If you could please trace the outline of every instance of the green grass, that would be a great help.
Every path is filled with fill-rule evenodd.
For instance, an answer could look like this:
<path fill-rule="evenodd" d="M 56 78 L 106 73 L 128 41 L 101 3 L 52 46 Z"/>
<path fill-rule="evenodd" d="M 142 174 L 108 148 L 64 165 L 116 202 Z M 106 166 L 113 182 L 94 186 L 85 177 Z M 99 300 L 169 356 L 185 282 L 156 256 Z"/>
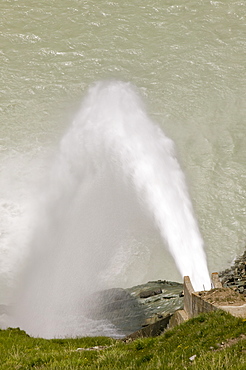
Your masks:
<path fill-rule="evenodd" d="M 0 330 L 0 369 L 111 369 L 195 369 L 199 370 L 218 369 L 246 369 L 246 339 L 241 339 L 224 349 L 219 348 L 220 344 L 246 333 L 246 322 L 236 318 L 222 311 L 218 311 L 208 314 L 204 314 L 168 331 L 162 336 L 154 338 L 144 338 L 129 342 L 102 337 L 69 339 L 58 339 L 48 340 L 30 337 L 23 331 L 15 329 Z M 88 348 L 101 345 L 107 347 L 101 350 L 85 351 L 76 351 L 77 348 Z M 195 360 L 191 362 L 189 358 L 196 354 Z"/>

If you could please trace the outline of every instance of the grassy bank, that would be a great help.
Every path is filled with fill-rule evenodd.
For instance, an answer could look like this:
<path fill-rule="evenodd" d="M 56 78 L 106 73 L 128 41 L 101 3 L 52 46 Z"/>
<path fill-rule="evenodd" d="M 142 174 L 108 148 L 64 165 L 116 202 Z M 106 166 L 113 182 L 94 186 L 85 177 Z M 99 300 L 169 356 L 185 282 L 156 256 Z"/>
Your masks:
<path fill-rule="evenodd" d="M 88 368 L 93 369 L 183 369 L 192 367 L 194 369 L 246 369 L 246 322 L 221 311 L 212 313 L 201 315 L 167 332 L 162 336 L 154 338 L 144 338 L 129 342 L 125 342 L 104 337 L 69 339 L 58 339 L 48 340 L 30 337 L 24 332 L 17 329 L 0 330 L 0 369 L 84 369 Z M 103 346 L 92 350 L 76 350 L 80 348 L 90 348 L 96 346 Z M 192 362 L 189 357 L 197 355 Z"/>

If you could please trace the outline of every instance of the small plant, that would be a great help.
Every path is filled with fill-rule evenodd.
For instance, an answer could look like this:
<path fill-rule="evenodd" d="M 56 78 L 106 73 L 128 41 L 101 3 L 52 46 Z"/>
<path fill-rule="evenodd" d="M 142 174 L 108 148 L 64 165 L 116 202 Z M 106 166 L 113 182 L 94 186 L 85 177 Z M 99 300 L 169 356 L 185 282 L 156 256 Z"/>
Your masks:
<path fill-rule="evenodd" d="M 144 356 L 143 356 L 141 360 L 142 363 L 147 362 L 149 362 L 153 357 L 153 355 L 149 354 Z"/>
<path fill-rule="evenodd" d="M 145 347 L 144 343 L 140 341 L 139 340 L 136 344 L 135 348 L 137 349 L 135 350 L 139 350 L 137 351 L 144 349 Z"/>

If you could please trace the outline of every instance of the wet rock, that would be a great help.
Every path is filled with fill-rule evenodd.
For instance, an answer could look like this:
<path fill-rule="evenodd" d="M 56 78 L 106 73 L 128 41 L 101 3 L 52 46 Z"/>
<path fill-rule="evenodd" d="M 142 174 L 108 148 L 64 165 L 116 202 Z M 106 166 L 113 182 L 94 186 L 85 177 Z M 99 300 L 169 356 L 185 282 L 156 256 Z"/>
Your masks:
<path fill-rule="evenodd" d="M 183 284 L 158 280 L 160 281 L 154 281 L 127 289 L 115 288 L 95 293 L 87 299 L 87 304 L 88 308 L 87 316 L 92 319 L 98 319 L 107 320 L 117 327 L 119 332 L 123 335 L 129 335 L 143 329 L 148 333 L 147 327 L 155 326 L 155 328 L 150 330 L 150 333 L 163 330 L 165 318 L 179 309 L 183 308 L 183 297 L 179 295 L 183 290 Z M 157 327 L 160 321 L 160 328 Z"/>
<path fill-rule="evenodd" d="M 95 293 L 88 298 L 87 299 L 87 303 L 88 311 L 86 312 L 86 316 L 91 319 L 101 320 L 105 320 L 110 322 L 117 328 L 119 333 L 123 335 L 127 334 L 130 332 L 138 330 L 145 318 L 145 314 L 143 308 L 139 304 L 137 299 L 130 294 L 127 290 L 120 288 L 114 288 Z"/>
<path fill-rule="evenodd" d="M 152 290 L 140 292 L 140 298 L 146 298 L 157 295 L 162 293 L 162 290 L 160 289 L 155 289 L 157 290 Z"/>

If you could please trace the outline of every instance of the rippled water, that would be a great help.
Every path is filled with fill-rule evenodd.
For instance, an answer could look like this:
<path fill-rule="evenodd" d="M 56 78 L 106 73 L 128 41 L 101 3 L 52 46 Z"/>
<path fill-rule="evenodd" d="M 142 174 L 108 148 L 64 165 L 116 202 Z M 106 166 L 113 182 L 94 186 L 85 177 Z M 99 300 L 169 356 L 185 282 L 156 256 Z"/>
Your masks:
<path fill-rule="evenodd" d="M 7 293 L 14 277 L 13 271 L 21 264 L 27 252 L 26 243 L 35 213 L 32 203 L 38 192 L 36 183 L 41 187 L 47 163 L 65 129 L 70 123 L 89 84 L 100 79 L 114 78 L 132 82 L 139 88 L 147 103 L 149 112 L 168 136 L 175 141 L 183 168 L 186 174 L 202 234 L 204 238 L 210 271 L 217 271 L 223 268 L 238 254 L 244 250 L 246 237 L 245 218 L 245 186 L 246 83 L 245 70 L 246 64 L 245 25 L 246 3 L 242 1 L 153 1 L 111 1 L 47 0 L 42 2 L 25 0 L 9 1 L 2 0 L 0 6 L 1 19 L 0 32 L 0 55 L 1 65 L 0 136 L 1 140 L 0 165 L 0 269 L 3 301 L 7 300 Z M 163 278 L 176 279 L 180 278 L 171 259 L 163 266 Z"/>

